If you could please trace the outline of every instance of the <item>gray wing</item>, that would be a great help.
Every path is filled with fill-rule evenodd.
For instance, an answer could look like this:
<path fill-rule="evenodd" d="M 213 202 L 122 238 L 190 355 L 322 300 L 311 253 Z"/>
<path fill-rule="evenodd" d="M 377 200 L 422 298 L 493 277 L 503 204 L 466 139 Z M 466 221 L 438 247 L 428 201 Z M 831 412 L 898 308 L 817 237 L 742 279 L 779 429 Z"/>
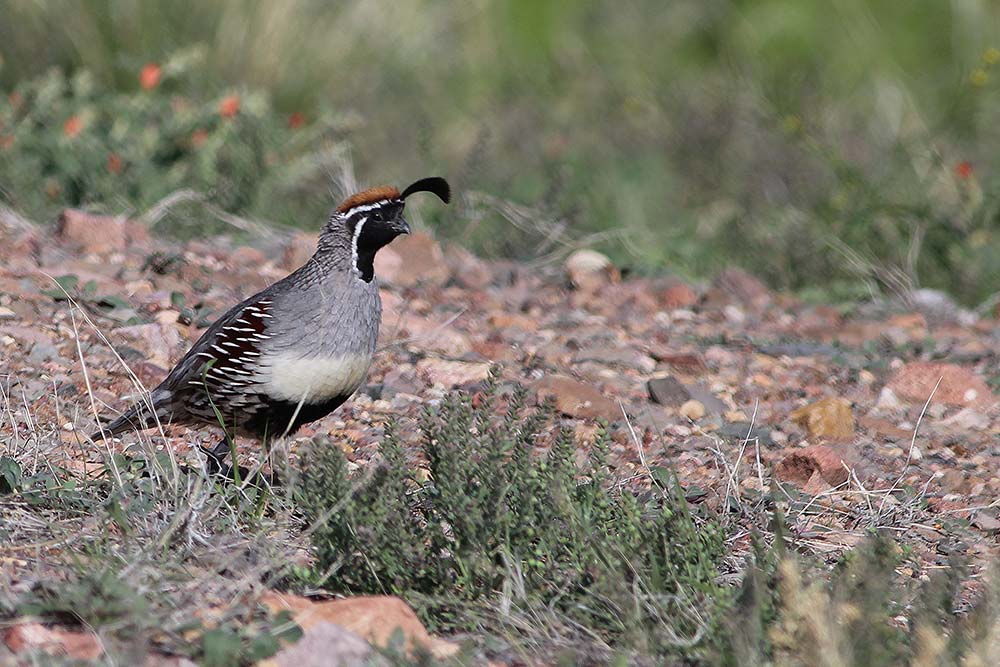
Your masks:
<path fill-rule="evenodd" d="M 259 390 L 261 344 L 271 337 L 268 328 L 273 303 L 269 288 L 237 304 L 211 325 L 172 370 L 164 381 L 150 393 L 149 401 L 134 406 L 92 435 L 96 441 L 129 430 L 141 430 L 153 427 L 158 423 L 189 423 L 195 421 L 218 423 L 217 409 L 229 425 L 243 423 L 264 406 Z"/>

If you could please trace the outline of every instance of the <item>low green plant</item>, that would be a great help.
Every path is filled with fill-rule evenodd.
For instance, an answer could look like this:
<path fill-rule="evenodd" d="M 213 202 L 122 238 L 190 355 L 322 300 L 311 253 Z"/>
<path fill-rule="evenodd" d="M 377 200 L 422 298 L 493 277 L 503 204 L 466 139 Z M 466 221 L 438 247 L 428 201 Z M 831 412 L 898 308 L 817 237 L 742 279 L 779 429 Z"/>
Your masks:
<path fill-rule="evenodd" d="M 715 610 L 726 606 L 728 591 L 717 583 L 718 566 L 725 553 L 722 530 L 715 521 L 694 517 L 672 475 L 662 474 L 639 496 L 608 473 L 609 433 L 602 429 L 589 449 L 584 466 L 577 467 L 574 432 L 558 427 L 551 408 L 526 409 L 526 391 L 520 386 L 503 396 L 495 370 L 481 395 L 452 394 L 423 418 L 421 454 L 427 467 L 410 463 L 391 425 L 381 445 L 383 463 L 363 479 L 350 479 L 342 452 L 326 443 L 315 444 L 305 457 L 300 503 L 311 524 L 318 560 L 316 571 L 325 573 L 324 585 L 348 593 L 397 593 L 416 605 L 421 616 L 438 632 L 485 628 L 508 632 L 531 625 L 525 619 L 547 618 L 564 633 L 588 637 L 591 643 L 632 648 L 657 655 L 694 656 L 713 640 Z M 507 402 L 502 414 L 495 414 L 502 401 Z"/>
<path fill-rule="evenodd" d="M 54 621 L 69 627 L 81 626 L 105 634 L 109 655 L 127 656 L 138 650 L 141 655 L 155 646 L 161 651 L 183 655 L 208 666 L 248 665 L 271 656 L 285 643 L 293 643 L 301 637 L 302 631 L 292 620 L 287 610 L 273 615 L 251 607 L 229 609 L 222 621 L 208 621 L 202 617 L 205 610 L 197 609 L 184 623 L 164 628 L 164 621 L 172 612 L 170 595 L 163 599 L 149 595 L 149 585 L 168 582 L 146 581 L 141 588 L 108 563 L 108 555 L 94 553 L 86 564 L 81 562 L 66 581 L 41 582 L 25 595 L 14 610 L 18 616 Z"/>
<path fill-rule="evenodd" d="M 137 324 L 142 322 L 141 318 L 132 311 L 128 300 L 118 294 L 99 293 L 96 281 L 90 280 L 81 284 L 78 277 L 72 273 L 53 278 L 57 286 L 50 289 L 42 290 L 43 294 L 50 297 L 56 301 L 67 301 L 71 300 L 91 311 L 119 320 L 126 324 Z"/>
<path fill-rule="evenodd" d="M 276 653 L 283 643 L 295 641 L 302 633 L 287 613 L 269 614 L 248 595 L 253 585 L 285 569 L 287 552 L 295 550 L 293 538 L 275 542 L 274 535 L 287 533 L 294 519 L 283 508 L 285 499 L 257 486 L 240 487 L 208 478 L 199 469 L 177 465 L 167 451 L 143 456 L 109 453 L 102 463 L 93 463 L 87 476 L 16 454 L 0 458 L 0 555 L 33 553 L 39 562 L 27 577 L 21 568 L 14 569 L 14 583 L 0 572 L 0 620 L 18 622 L 26 619 L 99 634 L 107 660 L 120 664 L 138 664 L 152 652 L 187 657 L 206 665 L 249 665 Z"/>
<path fill-rule="evenodd" d="M 898 665 L 997 665 L 1000 624 L 995 603 L 996 587 L 992 583 L 978 596 L 962 603 L 963 584 L 968 581 L 968 564 L 957 558 L 950 559 L 948 566 L 918 580 L 900 575 L 897 569 L 905 564 L 905 549 L 886 532 L 873 533 L 855 549 L 845 553 L 829 573 L 818 562 L 794 556 L 784 548 L 785 536 L 778 519 L 775 523 L 779 527 L 772 548 L 757 540 L 754 562 L 744 574 L 741 589 L 722 624 L 726 631 L 720 642 L 721 650 L 709 662 L 728 666 L 769 664 L 789 666 L 829 665 L 887 667 Z"/>
<path fill-rule="evenodd" d="M 311 584 L 350 594 L 397 594 L 408 600 L 431 628 L 440 633 L 475 632 L 483 646 L 499 638 L 523 654 L 557 659 L 717 665 L 872 665 L 993 664 L 998 625 L 992 590 L 959 605 L 968 566 L 958 560 L 921 581 L 899 572 L 920 567 L 911 550 L 885 532 L 874 531 L 832 568 L 789 547 L 796 545 L 778 512 L 768 530 L 752 534 L 752 552 L 738 587 L 725 586 L 719 574 L 728 551 L 719 519 L 696 516 L 669 470 L 653 467 L 642 484 L 624 483 L 608 471 L 608 431 L 600 430 L 580 466 L 573 433 L 560 429 L 550 408 L 527 409 L 524 389 L 503 390 L 494 373 L 480 395 L 454 393 L 423 417 L 420 453 L 408 457 L 391 423 L 382 442 L 382 463 L 351 477 L 340 449 L 318 441 L 305 453 L 298 499 L 311 528 L 317 559 L 311 571 L 297 573 Z"/>

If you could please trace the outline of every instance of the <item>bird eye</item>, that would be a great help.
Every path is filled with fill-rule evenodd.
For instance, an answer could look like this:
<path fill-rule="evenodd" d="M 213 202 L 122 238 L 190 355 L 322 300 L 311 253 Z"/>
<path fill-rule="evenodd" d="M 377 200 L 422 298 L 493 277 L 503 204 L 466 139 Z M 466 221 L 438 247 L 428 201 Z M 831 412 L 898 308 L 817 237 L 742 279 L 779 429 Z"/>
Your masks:
<path fill-rule="evenodd" d="M 380 210 L 375 210 L 372 215 L 373 221 L 380 222 L 384 221 L 384 213 Z"/>

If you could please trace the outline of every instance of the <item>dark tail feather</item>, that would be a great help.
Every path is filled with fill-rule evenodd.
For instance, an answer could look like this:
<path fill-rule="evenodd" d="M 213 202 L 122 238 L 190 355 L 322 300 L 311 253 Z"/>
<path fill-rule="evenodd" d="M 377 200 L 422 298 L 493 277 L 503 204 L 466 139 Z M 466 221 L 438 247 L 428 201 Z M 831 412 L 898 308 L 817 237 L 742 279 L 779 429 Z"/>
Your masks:
<path fill-rule="evenodd" d="M 137 410 L 133 408 L 127 411 L 117 418 L 102 425 L 91 434 L 90 438 L 95 441 L 99 441 L 113 436 L 128 430 L 140 430 L 145 428 L 145 420 L 140 418 Z"/>
<path fill-rule="evenodd" d="M 156 425 L 156 418 L 150 411 L 147 405 L 133 407 L 115 419 L 101 426 L 90 435 L 91 440 L 100 441 L 126 431 L 143 430 Z"/>

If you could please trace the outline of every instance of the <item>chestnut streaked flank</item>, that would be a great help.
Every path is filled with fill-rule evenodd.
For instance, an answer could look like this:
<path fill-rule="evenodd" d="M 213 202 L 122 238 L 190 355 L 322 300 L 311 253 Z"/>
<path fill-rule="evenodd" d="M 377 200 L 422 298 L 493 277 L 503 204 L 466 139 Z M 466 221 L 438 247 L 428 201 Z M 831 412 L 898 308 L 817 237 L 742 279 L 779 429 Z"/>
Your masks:
<path fill-rule="evenodd" d="M 212 324 L 149 396 L 149 401 L 132 408 L 93 434 L 95 441 L 131 430 L 147 429 L 159 423 L 204 424 L 218 426 L 220 414 L 228 433 L 271 437 L 291 433 L 302 425 L 325 416 L 345 402 L 363 382 L 374 355 L 381 315 L 381 304 L 373 264 L 375 253 L 399 235 L 411 231 L 403 215 L 406 198 L 417 192 L 431 192 L 447 204 L 451 189 L 442 177 L 429 177 L 417 181 L 402 191 L 388 185 L 369 189 L 346 198 L 334 211 L 321 232 L 316 252 L 308 262 L 290 275 L 236 305 Z M 211 453 L 220 459 L 228 449 L 225 438 Z"/>

